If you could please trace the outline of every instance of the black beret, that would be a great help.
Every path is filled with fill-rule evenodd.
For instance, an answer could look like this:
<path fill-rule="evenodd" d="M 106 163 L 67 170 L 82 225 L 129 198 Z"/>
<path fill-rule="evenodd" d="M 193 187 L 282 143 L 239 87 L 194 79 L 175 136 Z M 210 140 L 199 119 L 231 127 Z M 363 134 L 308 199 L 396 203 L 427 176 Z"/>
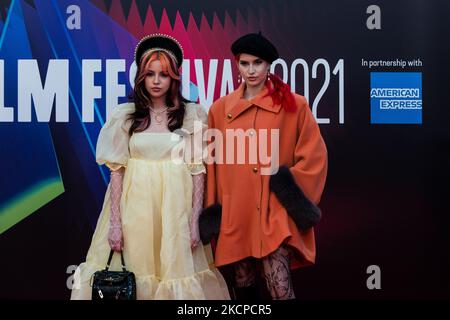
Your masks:
<path fill-rule="evenodd" d="M 238 54 L 245 53 L 253 55 L 258 57 L 270 63 L 274 61 L 279 58 L 278 52 L 274 45 L 267 39 L 259 33 L 251 33 L 241 37 L 234 42 L 231 47 L 231 51 L 235 56 Z"/>
<path fill-rule="evenodd" d="M 183 49 L 180 43 L 174 38 L 168 35 L 158 33 L 145 36 L 140 40 L 135 49 L 134 57 L 135 61 L 138 66 L 144 54 L 151 50 L 158 51 L 163 51 L 170 55 L 175 61 L 179 69 L 181 67 L 183 59 Z"/>

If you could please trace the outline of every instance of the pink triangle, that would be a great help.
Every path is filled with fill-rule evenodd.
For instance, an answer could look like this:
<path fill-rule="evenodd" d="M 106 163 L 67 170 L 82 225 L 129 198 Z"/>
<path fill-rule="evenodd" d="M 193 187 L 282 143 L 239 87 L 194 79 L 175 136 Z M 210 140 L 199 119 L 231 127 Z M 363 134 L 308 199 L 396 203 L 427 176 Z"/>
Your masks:
<path fill-rule="evenodd" d="M 224 28 L 225 32 L 228 34 L 231 39 L 237 39 L 239 35 L 239 33 L 238 29 L 234 23 L 233 22 L 230 16 L 227 11 L 225 11 Z"/>
<path fill-rule="evenodd" d="M 187 32 L 181 17 L 178 11 L 177 11 L 174 25 L 172 34 L 181 44 L 183 48 L 184 54 L 185 59 L 190 59 L 190 81 L 196 83 L 196 79 L 194 69 L 194 59 L 199 58 L 196 54 L 194 50 L 189 36 Z"/>
<path fill-rule="evenodd" d="M 215 98 L 218 98 L 220 94 L 220 90 L 222 78 L 221 76 L 223 68 L 223 59 L 231 59 L 232 67 L 234 66 L 234 58 L 231 52 L 230 47 L 231 49 L 231 44 L 235 39 L 234 35 L 229 33 L 220 22 L 216 14 L 214 12 L 212 29 L 211 33 L 215 36 L 216 39 L 221 40 L 216 42 L 219 51 L 214 58 L 219 59 L 220 63 L 218 67 L 218 71 L 219 77 L 216 83 Z M 230 22 L 232 22 L 229 16 Z M 233 74 L 235 74 L 234 71 L 233 69 Z"/>
<path fill-rule="evenodd" d="M 197 25 L 195 20 L 193 17 L 192 13 L 190 13 L 189 18 L 187 29 L 188 36 L 191 42 L 194 53 L 195 58 L 202 59 L 208 62 L 211 56 L 208 50 L 206 40 L 204 36 L 200 32 Z M 192 58 L 191 65 L 191 82 L 197 83 L 196 75 L 194 71 L 194 63 Z"/>
<path fill-rule="evenodd" d="M 216 58 L 223 57 L 224 57 L 224 54 L 229 52 L 230 44 L 231 46 L 231 41 L 228 36 L 225 32 L 216 14 L 214 12 L 213 19 L 212 31 L 216 38 L 221 40 L 217 42 L 217 44 L 220 50 L 220 54 L 221 55 Z"/>
<path fill-rule="evenodd" d="M 115 0 L 117 1 L 113 1 L 110 9 L 109 14 L 113 20 L 123 27 L 126 28 L 126 22 L 123 10 L 119 0 Z"/>
<path fill-rule="evenodd" d="M 143 29 L 143 25 L 141 21 L 141 20 L 135 0 L 133 0 L 131 6 L 127 22 L 127 28 L 130 33 L 134 35 L 137 39 L 141 39 L 142 38 L 144 34 Z"/>
<path fill-rule="evenodd" d="M 220 93 L 221 73 L 223 66 L 223 61 L 224 53 L 221 46 L 220 46 L 219 42 L 223 41 L 223 33 L 214 33 L 209 24 L 204 14 L 202 15 L 198 37 L 197 43 L 204 43 L 205 51 L 204 63 L 203 67 L 204 71 L 205 86 L 209 80 L 210 81 L 208 77 L 209 73 L 209 63 L 210 59 L 217 59 L 219 60 L 216 83 L 214 94 L 214 100 L 218 98 Z M 191 28 L 194 30 L 195 21 L 192 18 L 192 24 Z M 211 107 L 209 106 L 205 106 L 206 108 Z"/>
<path fill-rule="evenodd" d="M 187 32 L 181 17 L 178 11 L 177 11 L 174 25 L 172 34 L 182 45 L 183 46 L 184 54 L 186 58 L 192 59 L 196 57 L 191 43 Z"/>
<path fill-rule="evenodd" d="M 156 33 L 158 32 L 158 27 L 154 16 L 153 11 L 150 5 L 148 5 L 146 16 L 143 28 L 143 32 L 147 35 L 147 34 Z"/>
<path fill-rule="evenodd" d="M 193 17 L 192 13 L 190 13 L 189 18 L 187 29 L 188 36 L 192 44 L 195 56 L 196 57 L 207 59 L 211 58 L 206 44 L 199 30 L 195 20 Z"/>
<path fill-rule="evenodd" d="M 216 35 L 214 35 L 210 27 L 204 14 L 202 14 L 202 17 L 200 25 L 200 33 L 207 47 L 210 57 L 220 57 L 221 48 L 218 46 Z M 219 37 L 218 34 L 217 37 Z"/>
<path fill-rule="evenodd" d="M 172 32 L 172 28 L 167 14 L 166 9 L 163 9 L 160 26 L 159 27 L 159 32 L 161 33 L 170 35 Z"/>

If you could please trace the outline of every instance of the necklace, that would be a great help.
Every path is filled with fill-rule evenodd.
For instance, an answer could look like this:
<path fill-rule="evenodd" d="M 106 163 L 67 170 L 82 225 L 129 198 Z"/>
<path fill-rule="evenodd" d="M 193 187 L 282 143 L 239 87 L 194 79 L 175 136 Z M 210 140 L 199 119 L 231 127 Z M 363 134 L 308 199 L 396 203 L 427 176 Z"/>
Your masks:
<path fill-rule="evenodd" d="M 167 110 L 166 108 L 161 111 L 156 111 L 152 108 L 154 107 L 149 106 L 150 111 L 154 113 L 154 117 L 157 124 L 160 126 L 163 120 L 162 114 L 163 114 L 168 111 Z"/>

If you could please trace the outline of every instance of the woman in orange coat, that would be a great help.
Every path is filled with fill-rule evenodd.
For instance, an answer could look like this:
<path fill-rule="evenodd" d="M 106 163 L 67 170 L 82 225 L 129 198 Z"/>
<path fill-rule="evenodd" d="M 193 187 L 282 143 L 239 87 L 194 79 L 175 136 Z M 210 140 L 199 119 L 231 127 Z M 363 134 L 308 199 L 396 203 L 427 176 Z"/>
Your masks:
<path fill-rule="evenodd" d="M 278 58 L 277 49 L 260 34 L 248 34 L 235 41 L 231 48 L 237 62 L 240 75 L 243 81 L 237 90 L 218 100 L 212 105 L 208 117 L 209 127 L 217 129 L 219 133 L 212 134 L 209 141 L 210 156 L 207 167 L 207 185 L 206 208 L 200 218 L 200 230 L 202 242 L 207 243 L 218 233 L 215 254 L 216 266 L 234 264 L 236 285 L 235 290 L 237 298 L 248 296 L 248 292 L 254 292 L 255 274 L 255 262 L 262 260 L 263 269 L 268 289 L 273 299 L 295 299 L 289 269 L 314 264 L 316 252 L 313 226 L 319 221 L 321 213 L 317 206 L 324 187 L 327 170 L 327 151 L 318 126 L 304 97 L 290 92 L 289 86 L 278 77 L 269 73 L 270 64 Z M 264 149 L 270 153 L 270 164 L 264 156 Z M 235 145 L 240 139 L 241 147 Z"/>

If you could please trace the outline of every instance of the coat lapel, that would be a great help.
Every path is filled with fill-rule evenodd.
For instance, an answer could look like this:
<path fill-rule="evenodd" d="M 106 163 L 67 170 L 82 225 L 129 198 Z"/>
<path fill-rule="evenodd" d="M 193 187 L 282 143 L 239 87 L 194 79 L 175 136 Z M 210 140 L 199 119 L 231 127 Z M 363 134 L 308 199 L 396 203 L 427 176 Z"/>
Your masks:
<path fill-rule="evenodd" d="M 270 112 L 277 113 L 281 110 L 281 104 L 274 105 L 271 97 L 267 95 L 268 90 L 265 86 L 259 94 L 252 99 L 251 100 L 247 100 L 243 98 L 245 83 L 242 83 L 236 90 L 229 95 L 225 103 L 225 113 L 226 121 L 229 123 L 233 121 L 241 115 L 245 111 L 251 107 L 255 106 L 263 109 Z"/>

